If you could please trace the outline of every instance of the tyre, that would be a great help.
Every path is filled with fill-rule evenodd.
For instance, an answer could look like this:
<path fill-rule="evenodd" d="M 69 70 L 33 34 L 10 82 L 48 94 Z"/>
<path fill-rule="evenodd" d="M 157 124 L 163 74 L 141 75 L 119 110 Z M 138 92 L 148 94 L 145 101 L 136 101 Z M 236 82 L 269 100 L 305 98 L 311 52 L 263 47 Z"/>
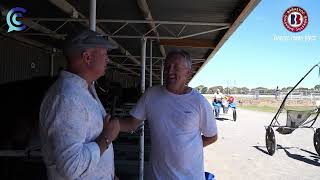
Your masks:
<path fill-rule="evenodd" d="M 313 140 L 314 144 L 314 147 L 319 156 L 320 156 L 320 128 L 317 128 L 315 133 L 314 134 Z"/>
<path fill-rule="evenodd" d="M 237 113 L 235 108 L 233 108 L 233 120 L 236 121 L 237 119 Z"/>
<path fill-rule="evenodd" d="M 277 147 L 276 142 L 275 135 L 273 129 L 270 127 L 269 126 L 266 130 L 265 141 L 266 139 L 266 145 L 268 153 L 268 154 L 272 156 L 275 153 L 276 149 L 276 145 Z"/>

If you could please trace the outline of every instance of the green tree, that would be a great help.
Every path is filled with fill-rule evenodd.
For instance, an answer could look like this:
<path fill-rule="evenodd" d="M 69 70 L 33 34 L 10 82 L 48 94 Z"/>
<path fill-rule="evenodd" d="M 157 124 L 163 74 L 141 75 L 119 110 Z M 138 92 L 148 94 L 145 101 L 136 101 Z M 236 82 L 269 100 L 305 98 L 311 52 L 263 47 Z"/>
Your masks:
<path fill-rule="evenodd" d="M 203 85 L 201 85 L 194 88 L 199 92 L 203 91 L 201 90 L 206 86 Z"/>
<path fill-rule="evenodd" d="M 251 91 L 246 87 L 242 87 L 241 89 L 240 87 L 240 94 L 247 94 Z"/>
<path fill-rule="evenodd" d="M 295 90 L 298 90 L 305 91 L 310 90 L 308 88 L 300 87 Z"/>
<path fill-rule="evenodd" d="M 232 87 L 234 88 L 231 88 L 231 92 L 229 93 L 234 94 L 240 94 L 240 88 L 236 87 Z"/>
<path fill-rule="evenodd" d="M 227 87 L 224 89 L 224 93 L 227 94 L 232 94 L 231 88 Z"/>
<path fill-rule="evenodd" d="M 207 87 L 203 87 L 201 90 L 201 94 L 206 94 L 208 89 Z"/>
<path fill-rule="evenodd" d="M 317 85 L 313 88 L 318 91 L 320 90 L 320 85 Z"/>

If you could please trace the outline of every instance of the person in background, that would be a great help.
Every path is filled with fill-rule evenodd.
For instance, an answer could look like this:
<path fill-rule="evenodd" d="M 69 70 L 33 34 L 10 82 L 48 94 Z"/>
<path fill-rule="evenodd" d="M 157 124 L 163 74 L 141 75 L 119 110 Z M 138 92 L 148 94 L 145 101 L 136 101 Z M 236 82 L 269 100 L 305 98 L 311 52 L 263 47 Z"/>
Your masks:
<path fill-rule="evenodd" d="M 216 94 L 215 92 L 213 96 L 213 100 L 212 104 L 214 108 L 214 113 L 216 118 L 219 118 L 220 113 L 220 109 L 222 106 L 222 101 L 224 96 L 220 91 L 220 89 L 217 89 Z"/>

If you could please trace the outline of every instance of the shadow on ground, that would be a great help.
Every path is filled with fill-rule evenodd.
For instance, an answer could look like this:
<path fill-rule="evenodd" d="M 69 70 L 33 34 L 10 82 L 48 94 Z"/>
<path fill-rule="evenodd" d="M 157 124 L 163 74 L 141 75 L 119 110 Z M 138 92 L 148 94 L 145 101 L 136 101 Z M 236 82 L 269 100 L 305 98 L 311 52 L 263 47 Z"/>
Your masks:
<path fill-rule="evenodd" d="M 320 158 L 317 154 L 301 148 L 295 147 L 284 147 L 280 145 L 277 145 L 277 150 L 284 150 L 287 156 L 291 158 L 308 164 L 320 167 Z M 269 155 L 266 149 L 266 146 L 252 146 L 263 153 L 267 155 Z M 291 149 L 297 149 L 301 151 L 301 152 L 305 152 L 309 154 L 309 156 L 305 156 L 298 154 L 293 153 L 289 151 Z"/>
<path fill-rule="evenodd" d="M 234 120 L 222 117 L 218 117 L 220 118 L 215 118 L 216 120 L 223 121 L 234 121 Z"/>

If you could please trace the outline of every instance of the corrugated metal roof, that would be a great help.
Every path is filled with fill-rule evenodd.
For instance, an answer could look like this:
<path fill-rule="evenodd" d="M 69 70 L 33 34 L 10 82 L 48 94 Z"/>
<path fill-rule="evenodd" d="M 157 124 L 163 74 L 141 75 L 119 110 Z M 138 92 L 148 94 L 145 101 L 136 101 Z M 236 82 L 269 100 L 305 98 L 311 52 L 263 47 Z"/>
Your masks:
<path fill-rule="evenodd" d="M 188 21 L 211 22 L 231 22 L 230 17 L 234 10 L 238 8 L 243 4 L 247 4 L 250 0 L 203 0 L 199 1 L 189 0 L 163 0 L 159 1 L 149 1 L 150 9 L 154 18 L 158 20 L 184 21 Z"/>

